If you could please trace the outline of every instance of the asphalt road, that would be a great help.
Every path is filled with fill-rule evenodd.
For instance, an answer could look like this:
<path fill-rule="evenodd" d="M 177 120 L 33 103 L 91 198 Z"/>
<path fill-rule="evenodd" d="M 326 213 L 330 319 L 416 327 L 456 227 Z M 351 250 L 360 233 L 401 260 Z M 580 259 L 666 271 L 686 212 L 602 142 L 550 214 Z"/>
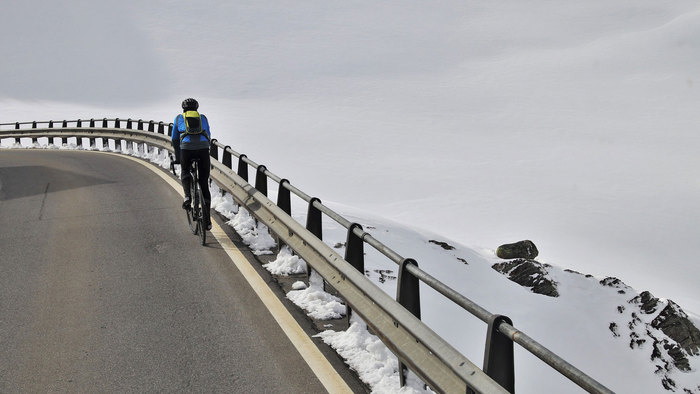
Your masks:
<path fill-rule="evenodd" d="M 221 248 L 211 236 L 206 247 L 201 247 L 186 225 L 179 194 L 151 170 L 138 163 L 116 156 L 97 153 L 50 150 L 1 150 L 0 155 L 0 392 L 224 392 L 313 393 L 326 391 Z"/>

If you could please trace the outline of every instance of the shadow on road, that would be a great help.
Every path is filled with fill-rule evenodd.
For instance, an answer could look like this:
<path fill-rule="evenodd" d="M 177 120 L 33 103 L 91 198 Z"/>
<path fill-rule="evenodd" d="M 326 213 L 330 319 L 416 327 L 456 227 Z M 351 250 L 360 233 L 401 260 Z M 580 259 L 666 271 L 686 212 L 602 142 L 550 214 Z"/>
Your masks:
<path fill-rule="evenodd" d="M 106 179 L 88 176 L 79 173 L 41 166 L 16 166 L 14 167 L 4 167 L 0 168 L 0 201 L 4 201 L 37 195 L 90 186 L 112 183 L 114 182 Z"/>

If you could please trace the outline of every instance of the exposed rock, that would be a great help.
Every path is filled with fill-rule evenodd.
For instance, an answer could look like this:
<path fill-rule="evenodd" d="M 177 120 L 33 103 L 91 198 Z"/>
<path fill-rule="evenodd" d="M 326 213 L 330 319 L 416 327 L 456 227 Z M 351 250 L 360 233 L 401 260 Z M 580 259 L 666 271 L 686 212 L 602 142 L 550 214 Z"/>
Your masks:
<path fill-rule="evenodd" d="M 671 377 L 666 376 L 662 381 L 662 384 L 665 389 L 669 391 L 675 391 L 676 384 L 675 381 L 670 378 Z"/>
<path fill-rule="evenodd" d="M 664 341 L 664 348 L 667 352 L 672 358 L 675 366 L 682 371 L 687 372 L 691 370 L 690 366 L 689 361 L 685 352 L 676 344 L 672 344 Z"/>
<path fill-rule="evenodd" d="M 676 304 L 672 301 L 668 300 L 665 306 L 657 316 L 651 321 L 651 327 L 661 330 L 665 334 L 679 345 L 684 350 L 690 355 L 700 355 L 700 330 L 688 319 L 688 315 Z M 648 291 L 644 291 L 639 296 L 635 297 L 628 302 L 631 304 L 637 304 L 643 313 L 650 315 L 656 312 L 663 304 L 659 299 L 655 297 Z"/>
<path fill-rule="evenodd" d="M 376 269 L 372 271 L 379 275 L 377 280 L 381 283 L 385 283 L 388 280 L 392 281 L 397 279 L 396 275 L 391 275 L 395 272 L 391 270 Z"/>
<path fill-rule="evenodd" d="M 628 301 L 631 311 L 631 320 L 626 323 L 629 330 L 630 348 L 636 349 L 651 350 L 651 360 L 656 366 L 656 374 L 660 377 L 662 386 L 668 390 L 674 391 L 680 389 L 686 392 L 694 392 L 686 388 L 677 387 L 677 383 L 671 378 L 675 370 L 686 372 L 692 371 L 689 357 L 700 356 L 700 331 L 689 319 L 687 315 L 677 304 L 669 300 L 661 300 L 655 297 L 646 290 Z M 615 331 L 611 326 L 612 335 L 620 334 L 618 325 Z M 617 312 L 624 313 L 626 308 L 619 306 Z M 651 349 L 645 345 L 651 343 Z"/>
<path fill-rule="evenodd" d="M 620 294 L 625 294 L 626 290 L 630 290 L 631 288 L 619 279 L 614 277 L 607 277 L 599 282 L 601 285 L 619 289 L 618 292 Z"/>
<path fill-rule="evenodd" d="M 610 331 L 612 332 L 614 337 L 619 337 L 620 335 L 618 331 L 618 327 L 616 323 L 615 322 L 611 322 L 609 326 Z"/>
<path fill-rule="evenodd" d="M 429 240 L 429 242 L 437 245 L 441 247 L 446 250 L 453 250 L 456 248 L 450 245 L 445 242 L 433 240 Z"/>
<path fill-rule="evenodd" d="M 668 336 L 679 344 L 681 348 L 691 355 L 695 356 L 700 355 L 700 330 L 688 319 L 688 315 L 676 304 L 673 301 L 669 300 L 667 305 L 651 323 L 652 327 L 660 329 Z"/>
<path fill-rule="evenodd" d="M 500 258 L 505 259 L 533 259 L 537 257 L 539 253 L 537 247 L 531 240 L 525 240 L 510 244 L 505 244 L 498 247 L 496 251 L 496 255 Z"/>
<path fill-rule="evenodd" d="M 651 314 L 655 312 L 657 308 L 659 302 L 658 298 L 653 297 L 650 292 L 644 291 L 639 295 L 630 300 L 629 303 L 639 304 L 640 308 L 644 314 Z"/>
<path fill-rule="evenodd" d="M 538 262 L 533 260 L 517 259 L 512 261 L 494 264 L 492 268 L 497 271 L 508 276 L 510 280 L 516 282 L 522 286 L 531 288 L 532 292 L 552 297 L 558 297 L 559 295 L 555 282 L 550 278 L 546 269 L 547 265 Z"/>

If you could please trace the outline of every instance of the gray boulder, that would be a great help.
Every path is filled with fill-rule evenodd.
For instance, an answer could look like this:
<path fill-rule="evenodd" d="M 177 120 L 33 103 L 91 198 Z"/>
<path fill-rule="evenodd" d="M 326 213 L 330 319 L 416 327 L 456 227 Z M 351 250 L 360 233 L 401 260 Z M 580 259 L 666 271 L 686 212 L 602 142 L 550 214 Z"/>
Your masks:
<path fill-rule="evenodd" d="M 496 255 L 500 258 L 505 259 L 515 259 L 519 258 L 524 259 L 535 259 L 539 253 L 537 248 L 533 242 L 529 240 L 525 240 L 510 244 L 505 244 L 498 247 L 496 251 Z"/>

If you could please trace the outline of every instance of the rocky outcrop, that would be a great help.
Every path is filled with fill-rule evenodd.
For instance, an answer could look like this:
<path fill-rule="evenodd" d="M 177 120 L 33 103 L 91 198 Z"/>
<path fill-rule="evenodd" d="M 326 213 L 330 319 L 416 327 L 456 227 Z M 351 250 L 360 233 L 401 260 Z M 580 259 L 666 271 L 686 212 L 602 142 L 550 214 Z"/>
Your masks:
<path fill-rule="evenodd" d="M 651 314 L 655 312 L 658 308 L 659 303 L 659 299 L 654 297 L 649 291 L 645 291 L 627 302 L 631 304 L 636 304 L 641 310 L 645 314 Z"/>
<path fill-rule="evenodd" d="M 629 290 L 633 289 L 627 285 L 621 280 L 617 278 L 613 277 L 607 277 L 599 282 L 601 285 L 619 289 L 618 292 L 620 294 L 625 294 Z M 591 276 L 586 276 L 589 277 Z"/>
<path fill-rule="evenodd" d="M 430 243 L 437 245 L 441 247 L 445 250 L 454 250 L 455 248 L 455 247 L 445 242 L 441 241 L 433 240 L 429 240 L 429 244 Z"/>
<path fill-rule="evenodd" d="M 669 300 L 667 305 L 651 323 L 652 327 L 657 328 L 664 332 L 667 336 L 674 340 L 678 345 L 690 355 L 695 356 L 700 355 L 700 331 L 689 319 L 687 314 L 676 304 L 673 301 Z"/>
<path fill-rule="evenodd" d="M 539 254 L 538 250 L 536 246 L 531 240 L 525 240 L 510 244 L 505 244 L 498 247 L 496 251 L 496 255 L 500 258 L 505 259 L 535 259 Z"/>
<path fill-rule="evenodd" d="M 552 297 L 559 297 L 556 284 L 549 276 L 547 269 L 548 265 L 533 260 L 521 259 L 517 259 L 511 261 L 494 264 L 491 268 L 507 276 L 512 281 L 516 282 L 522 286 L 530 288 L 532 292 Z"/>
<path fill-rule="evenodd" d="M 650 351 L 650 359 L 656 366 L 656 374 L 660 376 L 662 386 L 667 390 L 675 391 L 679 388 L 673 378 L 672 372 L 677 369 L 682 372 L 691 372 L 691 367 L 689 357 L 700 356 L 700 331 L 689 319 L 687 314 L 676 304 L 670 300 L 662 300 L 655 297 L 649 292 L 645 291 L 629 300 L 627 306 L 623 305 L 618 306 L 617 311 L 622 315 L 628 316 L 626 323 L 620 325 L 614 322 L 608 327 L 615 337 L 622 337 L 621 327 L 625 328 L 625 335 L 630 339 L 629 348 Z"/>

